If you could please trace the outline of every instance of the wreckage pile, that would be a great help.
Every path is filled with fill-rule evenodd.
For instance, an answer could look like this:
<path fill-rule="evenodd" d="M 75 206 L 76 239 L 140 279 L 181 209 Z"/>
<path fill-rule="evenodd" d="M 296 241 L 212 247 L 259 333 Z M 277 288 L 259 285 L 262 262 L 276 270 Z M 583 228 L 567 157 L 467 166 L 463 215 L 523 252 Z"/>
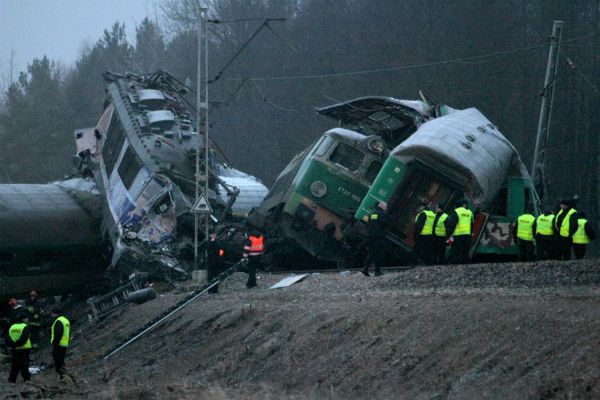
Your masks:
<path fill-rule="evenodd" d="M 243 289 L 244 274 L 236 274 L 221 286 L 219 295 L 202 297 L 154 331 L 105 362 L 93 361 L 102 353 L 188 294 L 168 292 L 145 304 L 125 306 L 99 323 L 76 320 L 72 354 L 67 361 L 80 382 L 60 387 L 51 369 L 36 376 L 36 386 L 0 386 L 0 396 L 80 398 L 201 398 L 232 399 L 294 398 L 298 399 L 471 398 L 600 398 L 600 380 L 598 364 L 600 357 L 600 269 L 595 261 L 553 262 L 424 267 L 400 272 L 391 272 L 379 278 L 367 278 L 358 273 L 313 274 L 291 287 L 274 290 L 266 289 L 285 276 L 261 274 L 258 290 Z"/>

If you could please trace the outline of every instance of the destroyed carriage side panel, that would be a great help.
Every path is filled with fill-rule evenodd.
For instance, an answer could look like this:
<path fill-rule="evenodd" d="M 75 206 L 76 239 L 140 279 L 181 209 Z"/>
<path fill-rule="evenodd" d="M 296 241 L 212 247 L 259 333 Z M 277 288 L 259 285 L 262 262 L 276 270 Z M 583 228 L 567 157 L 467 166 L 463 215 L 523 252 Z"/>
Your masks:
<path fill-rule="evenodd" d="M 102 277 L 106 262 L 103 253 L 105 244 L 101 242 L 98 232 L 99 221 L 95 210 L 85 209 L 79 205 L 69 193 L 70 189 L 61 187 L 60 182 L 53 184 L 22 184 L 0 185 L 0 299 L 8 296 L 23 295 L 33 288 L 45 294 L 73 292 L 84 287 L 85 283 L 96 282 Z M 92 202 L 88 202 L 87 206 L 92 208 Z"/>

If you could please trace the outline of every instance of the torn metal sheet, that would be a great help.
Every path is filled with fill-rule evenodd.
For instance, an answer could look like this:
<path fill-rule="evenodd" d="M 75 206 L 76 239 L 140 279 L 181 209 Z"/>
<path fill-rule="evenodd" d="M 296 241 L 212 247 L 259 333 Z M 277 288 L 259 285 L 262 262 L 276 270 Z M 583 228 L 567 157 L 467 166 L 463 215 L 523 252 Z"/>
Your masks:
<path fill-rule="evenodd" d="M 285 278 L 281 280 L 274 285 L 270 287 L 270 289 L 274 289 L 288 287 L 304 279 L 309 274 L 301 274 L 299 275 L 292 275 Z"/>

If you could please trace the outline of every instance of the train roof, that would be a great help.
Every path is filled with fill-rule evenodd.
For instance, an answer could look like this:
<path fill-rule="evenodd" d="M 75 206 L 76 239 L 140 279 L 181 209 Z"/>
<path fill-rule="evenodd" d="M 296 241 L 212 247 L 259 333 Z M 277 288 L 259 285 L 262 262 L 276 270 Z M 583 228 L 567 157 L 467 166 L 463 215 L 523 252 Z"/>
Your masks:
<path fill-rule="evenodd" d="M 406 138 L 408 134 L 412 133 L 419 125 L 434 114 L 434 110 L 423 101 L 415 100 L 402 100 L 390 97 L 378 96 L 367 96 L 358 98 L 324 107 L 316 108 L 317 113 L 334 119 L 339 122 L 341 126 L 360 131 L 368 135 L 376 134 L 381 136 L 391 143 L 395 143 Z"/>
<path fill-rule="evenodd" d="M 516 154 L 514 147 L 488 119 L 474 107 L 464 110 L 456 111 L 445 116 L 431 120 L 422 125 L 413 135 L 396 147 L 392 152 L 393 157 L 397 158 L 406 163 L 417 160 L 448 176 L 454 181 L 465 188 L 465 192 L 476 205 L 482 205 L 492 200 L 502 186 L 510 169 Z"/>
<path fill-rule="evenodd" d="M 159 72 L 153 74 L 145 75 L 128 74 L 124 75 L 107 72 L 105 76 L 109 104 L 107 108 L 114 107 L 113 120 L 115 113 L 127 133 L 130 145 L 144 166 L 154 172 L 159 172 L 193 181 L 195 170 L 193 157 L 198 141 L 203 142 L 203 137 L 196 132 L 190 113 L 181 94 L 181 90 L 167 73 Z M 102 127 L 96 127 L 100 132 L 109 128 L 107 122 Z"/>

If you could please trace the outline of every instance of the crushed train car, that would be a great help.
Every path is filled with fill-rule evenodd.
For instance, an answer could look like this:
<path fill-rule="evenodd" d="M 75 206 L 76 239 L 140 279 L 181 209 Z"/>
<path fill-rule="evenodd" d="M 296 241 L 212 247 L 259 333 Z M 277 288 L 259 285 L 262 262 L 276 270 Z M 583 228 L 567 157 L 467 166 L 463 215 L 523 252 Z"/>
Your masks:
<path fill-rule="evenodd" d="M 278 177 L 273 187 L 259 208 L 249 216 L 249 222 L 268 233 L 272 241 L 286 244 L 272 250 L 273 259 L 285 260 L 286 253 L 298 248 L 321 260 L 356 263 L 363 244 L 365 235 L 364 218 L 377 201 L 387 201 L 395 223 L 388 234 L 390 258 L 395 263 L 413 263 L 413 229 L 417 205 L 422 201 L 445 205 L 448 211 L 457 197 L 466 197 L 477 212 L 472 255 L 479 257 L 517 256 L 518 252 L 510 234 L 513 220 L 530 204 L 536 207 L 537 199 L 530 178 L 515 149 L 493 124 L 476 109 L 458 110 L 445 106 L 432 106 L 426 101 L 410 101 L 384 97 L 364 97 L 318 109 L 317 113 L 336 119 L 342 126 L 325 132 L 318 141 L 296 156 Z"/>
<path fill-rule="evenodd" d="M 151 75 L 118 74 L 107 72 L 104 76 L 107 86 L 103 112 L 95 128 L 76 130 L 77 162 L 81 175 L 94 177 L 105 200 L 102 228 L 103 235 L 109 238 L 112 247 L 111 270 L 121 277 L 140 270 L 169 279 L 186 273 L 193 265 L 194 218 L 190 210 L 195 198 L 195 168 L 196 148 L 204 148 L 204 135 L 195 130 L 192 115 L 184 97 L 185 87 L 167 73 L 160 71 Z M 239 214 L 259 204 L 268 189 L 255 178 L 236 170 L 217 163 L 216 155 L 211 151 L 209 159 L 200 154 L 201 172 L 209 164 L 210 176 L 200 178 L 209 180 L 209 190 L 206 194 L 219 223 L 234 211 Z M 241 191 L 229 183 L 234 181 L 245 186 L 241 195 L 245 200 L 242 208 L 234 205 Z"/>

